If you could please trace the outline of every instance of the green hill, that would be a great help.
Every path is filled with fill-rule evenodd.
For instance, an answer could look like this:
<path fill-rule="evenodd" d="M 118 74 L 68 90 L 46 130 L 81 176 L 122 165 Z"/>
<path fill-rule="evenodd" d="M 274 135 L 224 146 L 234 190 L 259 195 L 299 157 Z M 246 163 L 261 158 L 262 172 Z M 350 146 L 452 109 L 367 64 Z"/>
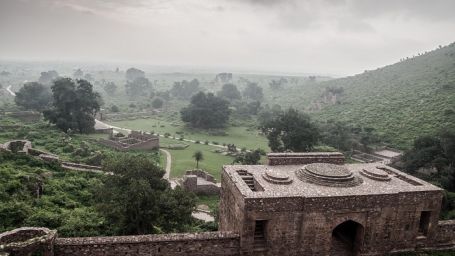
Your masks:
<path fill-rule="evenodd" d="M 398 63 L 350 77 L 319 83 L 315 89 L 319 91 L 320 98 L 315 100 L 307 110 L 311 110 L 312 115 L 319 120 L 335 120 L 344 121 L 355 125 L 374 128 L 390 145 L 401 148 L 408 148 L 415 138 L 424 134 L 431 134 L 443 128 L 455 128 L 455 43 L 413 58 L 405 59 Z M 342 92 L 332 93 L 333 89 L 338 89 L 342 88 Z"/>

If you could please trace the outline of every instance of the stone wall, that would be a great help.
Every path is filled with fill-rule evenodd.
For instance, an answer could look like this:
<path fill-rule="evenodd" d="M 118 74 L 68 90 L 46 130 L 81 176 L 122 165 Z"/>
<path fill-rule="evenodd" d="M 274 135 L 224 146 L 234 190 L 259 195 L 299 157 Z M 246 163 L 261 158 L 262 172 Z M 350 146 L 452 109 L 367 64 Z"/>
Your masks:
<path fill-rule="evenodd" d="M 345 159 L 343 154 L 336 152 L 311 152 L 309 153 L 271 153 L 267 154 L 268 162 L 269 165 L 301 165 L 313 163 L 325 163 L 340 164 L 344 164 Z"/>
<path fill-rule="evenodd" d="M 115 149 L 120 151 L 135 150 L 144 150 L 159 149 L 159 137 L 141 132 L 137 131 L 132 131 L 127 138 L 114 138 L 109 140 L 105 139 L 100 139 L 99 142 L 101 144 Z M 136 141 L 138 142 L 134 143 L 123 143 L 123 141 L 129 141 L 127 140 Z"/>
<path fill-rule="evenodd" d="M 89 255 L 94 256 L 123 255 L 140 256 L 144 255 L 165 256 L 172 256 L 176 255 L 181 256 L 239 256 L 239 235 L 228 232 L 205 232 L 207 233 L 183 234 L 150 235 L 134 236 L 125 236 L 74 238 L 57 238 L 54 246 L 55 256 L 72 256 Z"/>
<path fill-rule="evenodd" d="M 205 171 L 204 171 L 200 169 L 196 169 L 192 170 L 187 170 L 185 173 L 185 175 L 194 175 L 203 179 L 207 181 L 215 183 L 217 182 L 215 178 L 211 175 Z"/>
<path fill-rule="evenodd" d="M 443 247 L 451 248 L 455 248 L 455 220 L 447 220 L 443 221 L 439 221 L 438 223 L 437 230 L 437 234 L 435 238 L 435 243 L 433 246 L 437 248 L 445 248 Z"/>
<path fill-rule="evenodd" d="M 39 252 L 46 256 L 53 256 L 53 248 L 54 240 L 56 235 L 56 231 L 43 228 L 24 227 L 22 228 L 14 229 L 14 230 L 0 234 L 0 256 L 2 253 L 6 253 L 6 255 L 25 256 L 31 255 L 33 253 Z"/>
<path fill-rule="evenodd" d="M 183 178 L 183 187 L 186 191 L 190 191 L 197 194 L 210 195 L 215 195 L 220 193 L 220 186 L 216 185 L 216 180 L 213 176 L 202 170 L 196 169 L 198 170 L 187 170 Z"/>
<path fill-rule="evenodd" d="M 16 118 L 22 121 L 27 122 L 36 122 L 40 120 L 42 115 L 41 114 L 40 112 L 28 111 L 15 111 L 13 112 L 7 112 L 6 114 L 11 117 Z"/>
<path fill-rule="evenodd" d="M 234 199 L 223 194 L 221 205 L 227 209 L 220 209 L 220 226 L 222 230 L 237 230 L 241 236 L 241 251 L 246 255 L 257 255 L 254 249 L 255 220 L 263 220 L 267 222 L 265 233 L 267 244 L 267 251 L 262 255 L 329 255 L 331 251 L 332 232 L 337 225 L 349 220 L 359 223 L 364 229 L 363 252 L 367 255 L 383 255 L 396 249 L 406 250 L 418 247 L 431 247 L 437 239 L 453 245 L 453 224 L 438 225 L 439 205 L 441 198 L 441 192 L 423 192 L 421 193 L 409 193 L 390 195 L 320 198 L 246 198 L 244 209 L 239 209 Z M 421 211 L 431 211 L 430 229 L 426 235 L 416 240 Z"/>

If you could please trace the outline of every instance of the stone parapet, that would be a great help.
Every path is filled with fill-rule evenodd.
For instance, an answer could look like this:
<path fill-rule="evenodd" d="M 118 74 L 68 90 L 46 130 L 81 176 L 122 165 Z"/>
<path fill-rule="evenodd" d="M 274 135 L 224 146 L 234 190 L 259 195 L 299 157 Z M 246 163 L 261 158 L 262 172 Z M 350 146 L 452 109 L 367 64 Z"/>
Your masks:
<path fill-rule="evenodd" d="M 345 157 L 342 153 L 336 152 L 310 152 L 306 153 L 271 153 L 267 154 L 268 164 L 272 166 L 277 165 L 302 165 L 314 163 L 323 163 L 340 164 L 344 164 Z"/>
<path fill-rule="evenodd" d="M 129 255 L 140 256 L 144 255 L 169 256 L 178 255 L 211 256 L 215 255 L 226 256 L 238 256 L 240 244 L 239 235 L 229 232 L 206 232 L 204 233 L 197 233 L 191 234 L 187 233 L 179 234 L 150 235 L 130 236 L 93 237 L 79 238 L 57 238 L 55 244 L 55 256 L 69 256 L 90 255 L 94 256 L 103 255 Z"/>

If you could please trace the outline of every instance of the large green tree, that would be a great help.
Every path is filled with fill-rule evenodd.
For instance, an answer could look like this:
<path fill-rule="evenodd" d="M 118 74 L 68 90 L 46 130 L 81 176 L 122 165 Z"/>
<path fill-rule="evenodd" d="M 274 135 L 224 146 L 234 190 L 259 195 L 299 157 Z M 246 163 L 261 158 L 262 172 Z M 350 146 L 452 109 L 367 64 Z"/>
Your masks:
<path fill-rule="evenodd" d="M 248 83 L 248 85 L 247 86 L 243 92 L 244 97 L 249 99 L 256 100 L 262 100 L 263 98 L 263 89 L 256 84 L 258 83 Z"/>
<path fill-rule="evenodd" d="M 183 192 L 178 187 L 174 192 L 170 187 L 168 181 L 163 179 L 164 171 L 148 158 L 144 156 L 123 155 L 119 157 L 115 157 L 105 160 L 103 166 L 104 170 L 114 173 L 105 177 L 104 185 L 100 191 L 98 208 L 114 228 L 116 227 L 115 233 L 126 235 L 156 233 L 162 231 L 166 232 L 177 231 L 183 231 L 192 221 L 191 214 L 195 207 L 195 198 L 192 194 Z"/>
<path fill-rule="evenodd" d="M 48 85 L 52 83 L 53 81 L 59 77 L 59 74 L 54 70 L 50 70 L 52 71 L 42 72 L 41 73 L 38 82 L 42 84 L 46 84 Z"/>
<path fill-rule="evenodd" d="M 111 96 L 115 95 L 116 91 L 117 91 L 117 87 L 115 83 L 113 82 L 107 82 L 104 86 L 103 88 L 109 96 Z"/>
<path fill-rule="evenodd" d="M 26 83 L 16 94 L 15 101 L 16 104 L 28 110 L 32 110 L 41 111 L 46 108 L 50 105 L 52 100 L 52 96 L 50 91 L 48 87 L 42 85 L 42 84 L 35 82 Z"/>
<path fill-rule="evenodd" d="M 101 98 L 99 94 L 93 91 L 93 87 L 87 80 L 77 80 L 75 81 L 69 78 L 62 78 L 55 81 L 51 88 L 53 93 L 53 106 L 51 109 L 44 111 L 44 117 L 50 122 L 56 125 L 60 129 L 66 132 L 70 129 L 82 133 L 88 133 L 93 131 L 95 123 L 94 116 L 100 110 Z"/>
<path fill-rule="evenodd" d="M 217 94 L 218 97 L 227 98 L 225 99 L 232 100 L 241 99 L 241 95 L 239 91 L 235 85 L 231 83 L 227 84 L 224 84 L 221 89 Z"/>
<path fill-rule="evenodd" d="M 180 82 L 174 82 L 174 84 L 171 90 L 170 89 L 170 94 L 174 97 L 176 97 L 182 99 L 189 99 L 200 90 L 199 86 L 199 82 L 198 79 L 194 79 L 190 81 L 184 80 Z"/>
<path fill-rule="evenodd" d="M 126 72 L 125 76 L 128 81 L 132 81 L 138 78 L 145 78 L 145 72 L 139 69 L 133 68 L 129 68 Z"/>
<path fill-rule="evenodd" d="M 219 128 L 224 127 L 227 122 L 229 118 L 230 111 L 228 107 L 229 103 L 225 100 L 221 98 L 217 97 L 211 93 L 206 93 L 200 92 L 192 97 L 190 105 L 186 107 L 181 110 L 181 117 L 183 121 L 189 124 L 193 127 L 200 128 Z"/>
<path fill-rule="evenodd" d="M 131 81 L 128 81 L 125 87 L 127 95 L 133 98 L 141 96 L 145 96 L 149 95 L 152 89 L 152 84 L 147 78 L 143 77 L 138 77 Z"/>
<path fill-rule="evenodd" d="M 317 143 L 320 136 L 317 126 L 311 121 L 309 116 L 291 108 L 286 111 L 261 124 L 263 130 L 267 135 L 269 141 L 269 145 L 272 151 L 279 152 L 289 150 L 296 152 L 304 152 L 311 151 L 316 143 Z"/>

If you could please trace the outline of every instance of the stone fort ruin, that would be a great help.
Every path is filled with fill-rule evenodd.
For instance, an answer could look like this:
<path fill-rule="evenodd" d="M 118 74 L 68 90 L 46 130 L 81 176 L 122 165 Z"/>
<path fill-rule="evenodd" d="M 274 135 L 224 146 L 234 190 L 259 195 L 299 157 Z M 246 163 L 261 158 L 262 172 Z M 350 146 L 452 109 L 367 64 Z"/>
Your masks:
<path fill-rule="evenodd" d="M 100 139 L 99 142 L 101 144 L 115 149 L 120 151 L 137 150 L 150 150 L 159 148 L 159 137 L 151 134 L 140 131 L 131 131 L 127 137 L 118 137 L 114 136 L 112 128 L 109 129 L 111 133 L 109 139 Z"/>
<path fill-rule="evenodd" d="M 344 156 L 339 153 L 285 153 L 268 155 L 269 161 L 268 165 L 225 165 L 222 171 L 220 213 L 220 231 L 194 234 L 174 234 L 112 237 L 60 238 L 49 231 L 49 236 L 40 233 L 41 241 L 38 248 L 45 256 L 108 255 L 196 255 L 200 256 L 227 255 L 231 256 L 270 255 L 383 255 L 406 251 L 426 250 L 455 249 L 455 220 L 438 221 L 442 197 L 442 189 L 387 166 L 375 163 L 363 164 L 344 164 Z M 24 244 L 31 248 L 34 243 L 29 241 L 34 237 L 21 238 L 22 229 L 0 234 L 0 249 L 13 255 L 22 255 L 20 248 Z"/>

